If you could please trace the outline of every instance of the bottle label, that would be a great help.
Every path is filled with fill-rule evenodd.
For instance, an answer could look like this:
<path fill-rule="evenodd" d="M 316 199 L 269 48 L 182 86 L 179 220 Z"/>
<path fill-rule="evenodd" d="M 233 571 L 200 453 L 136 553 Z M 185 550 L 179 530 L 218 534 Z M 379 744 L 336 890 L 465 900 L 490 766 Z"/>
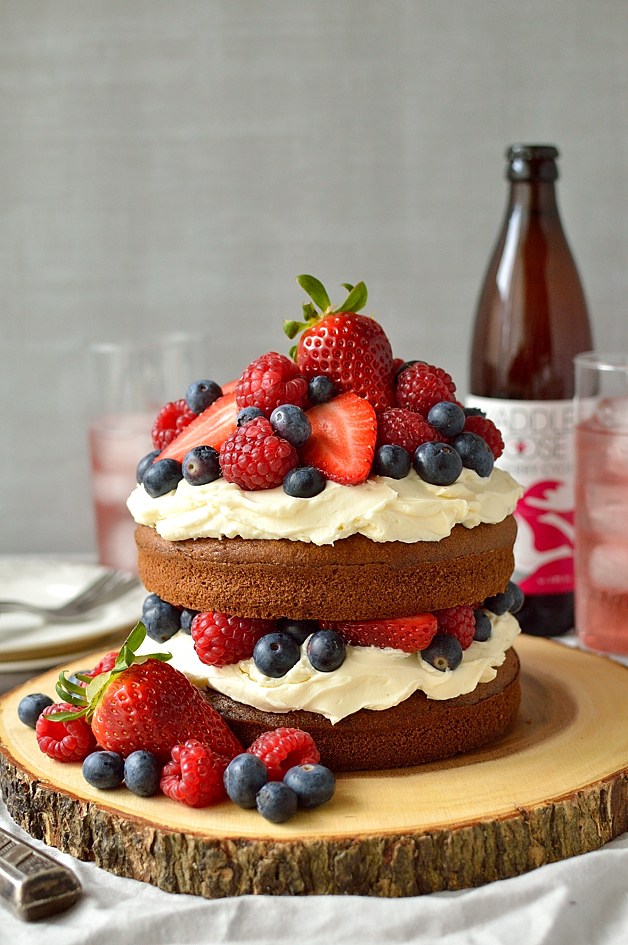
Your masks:
<path fill-rule="evenodd" d="M 574 591 L 573 549 L 574 545 L 573 428 L 573 404 L 571 400 L 543 401 L 507 400 L 469 395 L 466 406 L 480 408 L 500 429 L 505 445 L 504 452 L 496 464 L 511 474 L 525 489 L 515 511 L 518 533 L 515 545 L 515 567 L 514 578 L 526 594 L 553 594 Z"/>

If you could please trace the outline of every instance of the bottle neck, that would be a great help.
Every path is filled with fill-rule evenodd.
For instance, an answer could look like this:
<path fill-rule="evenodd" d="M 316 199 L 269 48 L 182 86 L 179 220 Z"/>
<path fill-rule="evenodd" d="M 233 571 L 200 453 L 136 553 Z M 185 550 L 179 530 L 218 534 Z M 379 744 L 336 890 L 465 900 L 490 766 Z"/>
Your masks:
<path fill-rule="evenodd" d="M 511 181 L 508 208 L 509 213 L 516 209 L 525 212 L 550 216 L 558 214 L 558 209 L 555 186 L 553 181 Z"/>

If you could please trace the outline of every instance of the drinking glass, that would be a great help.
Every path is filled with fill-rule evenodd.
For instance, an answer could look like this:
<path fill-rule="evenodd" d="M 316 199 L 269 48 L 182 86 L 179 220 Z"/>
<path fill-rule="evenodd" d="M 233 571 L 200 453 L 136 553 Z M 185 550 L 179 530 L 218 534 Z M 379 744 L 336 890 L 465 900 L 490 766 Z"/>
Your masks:
<path fill-rule="evenodd" d="M 604 354 L 588 352 L 575 357 L 576 396 L 575 401 L 576 436 L 575 483 L 576 492 L 575 539 L 576 591 L 576 631 L 579 642 L 587 648 L 609 654 L 628 655 L 628 354 Z"/>

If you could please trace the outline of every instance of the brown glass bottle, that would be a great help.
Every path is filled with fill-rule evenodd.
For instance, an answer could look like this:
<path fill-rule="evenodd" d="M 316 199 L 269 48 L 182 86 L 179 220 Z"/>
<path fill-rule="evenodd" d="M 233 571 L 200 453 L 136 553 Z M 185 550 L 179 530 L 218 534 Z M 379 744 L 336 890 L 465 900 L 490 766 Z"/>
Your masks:
<path fill-rule="evenodd" d="M 515 548 L 515 579 L 522 587 L 527 598 L 518 618 L 525 633 L 552 637 L 573 628 L 573 510 L 572 439 L 573 355 L 592 348 L 590 324 L 585 298 L 577 268 L 562 227 L 555 192 L 558 150 L 550 145 L 512 145 L 507 152 L 510 190 L 506 213 L 480 293 L 472 342 L 468 405 L 482 409 L 501 429 L 506 449 L 497 464 L 511 473 L 526 489 L 517 507 L 518 536 Z"/>

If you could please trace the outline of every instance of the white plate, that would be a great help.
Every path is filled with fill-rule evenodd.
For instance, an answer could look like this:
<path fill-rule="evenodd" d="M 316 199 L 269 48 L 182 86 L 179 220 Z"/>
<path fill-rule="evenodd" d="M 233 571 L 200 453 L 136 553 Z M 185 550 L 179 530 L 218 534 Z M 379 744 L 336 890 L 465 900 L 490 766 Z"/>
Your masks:
<path fill-rule="evenodd" d="M 47 623 L 41 618 L 26 614 L 0 614 L 0 673 L 42 668 L 53 665 L 69 655 L 79 654 L 97 647 L 99 643 L 134 626 L 141 614 L 142 603 L 147 591 L 139 585 L 116 600 L 105 605 L 83 620 L 69 623 Z M 86 562 L 36 556 L 16 556 L 0 556 L 0 599 L 24 600 L 46 606 L 59 606 L 77 594 L 106 570 L 102 566 Z"/>

